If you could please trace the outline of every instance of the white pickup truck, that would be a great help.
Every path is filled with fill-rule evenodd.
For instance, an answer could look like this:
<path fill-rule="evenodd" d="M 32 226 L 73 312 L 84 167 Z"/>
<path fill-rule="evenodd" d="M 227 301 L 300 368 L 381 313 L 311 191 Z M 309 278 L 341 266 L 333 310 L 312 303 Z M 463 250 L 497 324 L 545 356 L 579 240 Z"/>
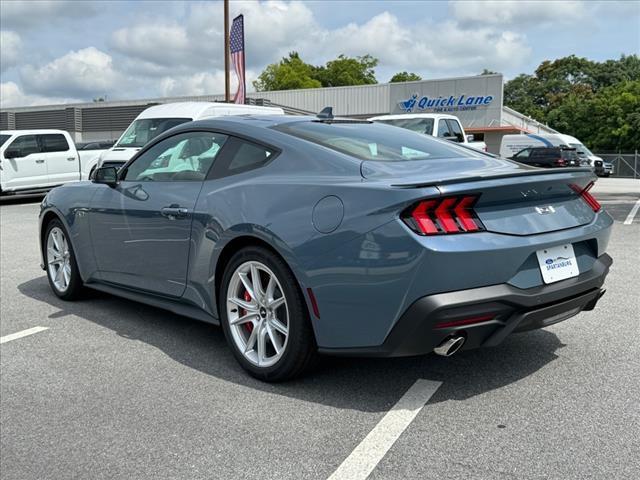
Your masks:
<path fill-rule="evenodd" d="M 74 142 L 68 132 L 60 130 L 9 130 L 0 132 L 0 195 L 23 194 L 44 192 L 56 186 L 69 182 L 87 179 L 90 167 L 94 165 L 102 150 L 91 150 L 80 153 L 76 148 Z"/>
<path fill-rule="evenodd" d="M 425 134 L 449 140 L 454 142 L 461 143 L 469 147 L 485 152 L 487 151 L 487 146 L 484 141 L 473 141 L 473 135 L 467 135 L 464 130 L 459 120 L 456 116 L 444 114 L 437 114 L 419 113 L 417 114 L 408 114 L 386 115 L 369 118 L 369 120 L 396 126 L 414 131 L 418 133 Z"/>

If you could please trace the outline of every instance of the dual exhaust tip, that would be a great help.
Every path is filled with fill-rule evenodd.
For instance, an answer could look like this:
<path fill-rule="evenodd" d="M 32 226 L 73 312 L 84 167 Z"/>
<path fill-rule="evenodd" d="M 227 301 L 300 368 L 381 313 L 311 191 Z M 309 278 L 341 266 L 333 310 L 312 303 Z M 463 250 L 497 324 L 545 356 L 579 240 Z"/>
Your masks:
<path fill-rule="evenodd" d="M 453 335 L 446 338 L 441 344 L 434 348 L 434 352 L 438 355 L 447 357 L 451 356 L 457 352 L 464 344 L 466 340 L 465 336 L 461 335 Z"/>

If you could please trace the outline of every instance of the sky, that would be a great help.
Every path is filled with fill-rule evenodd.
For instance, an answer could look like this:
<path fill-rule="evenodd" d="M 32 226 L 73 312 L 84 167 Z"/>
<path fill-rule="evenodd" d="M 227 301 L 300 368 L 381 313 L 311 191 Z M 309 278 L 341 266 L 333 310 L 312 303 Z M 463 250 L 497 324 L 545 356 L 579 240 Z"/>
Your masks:
<path fill-rule="evenodd" d="M 412 71 L 427 79 L 478 74 L 485 68 L 503 73 L 507 80 L 521 73 L 532 73 L 540 62 L 573 54 L 600 61 L 640 53 L 640 1 L 386 1 L 230 1 L 230 16 L 245 14 L 247 88 L 253 92 L 252 82 L 266 66 L 295 50 L 309 63 L 321 64 L 342 54 L 353 56 L 370 54 L 379 59 L 376 75 L 379 82 L 386 82 L 398 71 Z M 189 95 L 217 94 L 224 92 L 223 21 L 221 1 L 39 1 L 0 0 L 0 106 L 7 107 L 90 101 L 97 97 L 117 100 Z"/>

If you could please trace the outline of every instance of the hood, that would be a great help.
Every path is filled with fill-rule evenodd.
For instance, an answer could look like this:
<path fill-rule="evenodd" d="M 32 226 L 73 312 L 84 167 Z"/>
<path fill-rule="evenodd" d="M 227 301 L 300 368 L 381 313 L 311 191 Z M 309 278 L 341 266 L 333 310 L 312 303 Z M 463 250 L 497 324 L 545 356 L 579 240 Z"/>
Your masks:
<path fill-rule="evenodd" d="M 137 147 L 133 148 L 114 147 L 104 152 L 101 156 L 101 160 L 106 161 L 121 161 L 125 162 L 129 160 L 136 153 L 141 149 Z"/>

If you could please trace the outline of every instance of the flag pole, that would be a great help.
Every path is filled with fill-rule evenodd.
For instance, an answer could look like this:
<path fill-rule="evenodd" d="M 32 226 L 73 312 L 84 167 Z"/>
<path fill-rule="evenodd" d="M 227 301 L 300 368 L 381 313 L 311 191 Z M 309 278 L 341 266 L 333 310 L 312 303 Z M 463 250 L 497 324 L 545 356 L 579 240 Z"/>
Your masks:
<path fill-rule="evenodd" d="M 229 103 L 230 99 L 230 81 L 229 58 L 229 0 L 224 0 L 224 55 L 225 77 L 225 102 Z"/>

